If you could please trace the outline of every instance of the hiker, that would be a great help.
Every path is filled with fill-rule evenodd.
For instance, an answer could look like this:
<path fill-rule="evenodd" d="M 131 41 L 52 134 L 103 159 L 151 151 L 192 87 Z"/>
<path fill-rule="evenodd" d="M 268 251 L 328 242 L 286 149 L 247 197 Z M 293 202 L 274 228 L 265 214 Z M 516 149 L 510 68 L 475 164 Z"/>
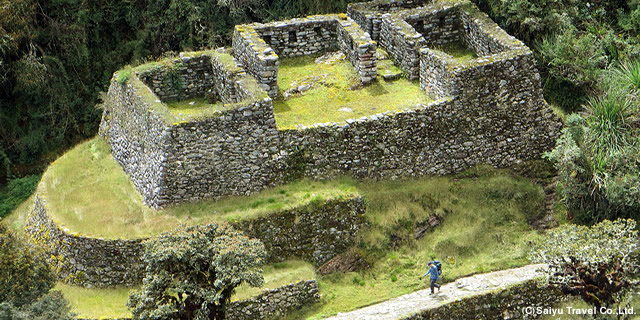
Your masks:
<path fill-rule="evenodd" d="M 431 294 L 434 294 L 434 287 L 438 287 L 438 292 L 440 292 L 440 287 L 442 286 L 436 283 L 439 279 L 439 271 L 433 261 L 428 262 L 429 269 L 430 270 L 419 279 L 421 279 L 425 277 L 430 274 L 430 284 Z"/>

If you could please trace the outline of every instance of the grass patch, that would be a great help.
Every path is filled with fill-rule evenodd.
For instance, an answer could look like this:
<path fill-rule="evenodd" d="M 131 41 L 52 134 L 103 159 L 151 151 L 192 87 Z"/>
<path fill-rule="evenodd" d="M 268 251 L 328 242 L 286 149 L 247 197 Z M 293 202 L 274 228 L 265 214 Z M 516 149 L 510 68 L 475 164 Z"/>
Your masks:
<path fill-rule="evenodd" d="M 361 117 L 389 111 L 399 111 L 432 101 L 420 90 L 418 82 L 413 82 L 403 79 L 391 82 L 379 81 L 363 87 L 350 90 L 351 87 L 357 86 L 359 79 L 356 71 L 348 60 L 340 60 L 329 64 L 321 63 L 316 65 L 314 56 L 281 59 L 278 77 L 278 84 L 281 92 L 291 88 L 293 84 L 313 83 L 310 90 L 306 91 L 300 96 L 295 96 L 286 101 L 281 98 L 274 101 L 274 108 L 277 127 L 282 129 L 293 128 L 297 125 L 309 125 L 328 122 L 342 122 L 348 119 L 356 119 Z M 314 76 L 318 79 L 311 80 Z"/>
<path fill-rule="evenodd" d="M 349 198 L 355 194 L 355 187 L 342 181 L 326 182 L 300 181 L 264 191 L 248 197 L 229 197 L 216 201 L 207 201 L 177 205 L 161 210 L 154 210 L 144 205 L 142 199 L 122 169 L 112 157 L 107 143 L 99 136 L 77 146 L 55 161 L 44 174 L 38 191 L 46 194 L 52 217 L 72 231 L 95 237 L 132 239 L 157 235 L 165 231 L 169 231 L 182 224 L 190 225 L 246 219 L 280 210 L 284 210 L 308 204 L 319 199 Z"/>
<path fill-rule="evenodd" d="M 62 283 L 58 283 L 53 290 L 57 290 L 62 292 L 71 305 L 73 312 L 77 313 L 77 318 L 98 319 L 118 319 L 131 318 L 131 314 L 125 305 L 130 291 L 140 287 L 126 288 L 128 287 L 106 288 L 86 288 L 67 285 Z"/>
<path fill-rule="evenodd" d="M 223 103 L 219 102 L 212 104 L 208 102 L 208 99 L 204 98 L 194 98 L 190 99 L 185 99 L 178 101 L 168 102 L 167 106 L 172 115 L 173 115 L 179 120 L 186 120 L 198 117 L 203 117 L 216 111 L 223 111 L 227 109 Z"/>
<path fill-rule="evenodd" d="M 139 290 L 139 287 L 126 288 L 122 287 L 114 288 L 92 288 L 90 289 L 58 283 L 54 289 L 61 291 L 70 302 L 72 306 L 72 311 L 78 314 L 79 318 L 99 319 L 104 318 L 112 319 L 119 318 L 130 318 L 131 314 L 125 305 L 131 290 Z M 285 285 L 303 280 L 315 279 L 315 273 L 313 267 L 308 263 L 300 261 L 292 260 L 264 266 L 264 284 L 262 288 L 254 288 L 246 285 L 242 285 L 237 288 L 231 301 L 243 300 L 259 294 L 268 289 L 274 289 Z"/>
<path fill-rule="evenodd" d="M 450 55 L 458 62 L 464 63 L 474 59 L 478 57 L 476 54 L 463 43 L 459 41 L 455 41 L 435 48 L 446 53 Z"/>
<path fill-rule="evenodd" d="M 370 269 L 358 273 L 332 274 L 319 279 L 322 302 L 292 315 L 290 319 L 318 319 L 341 312 L 349 311 L 428 287 L 428 279 L 419 279 L 427 270 L 426 263 L 434 258 L 441 260 L 443 264 L 442 281 L 449 282 L 464 276 L 520 266 L 528 264 L 528 242 L 541 236 L 527 225 L 527 216 L 531 210 L 543 210 L 543 189 L 522 178 L 511 176 L 508 172 L 491 169 L 484 169 L 454 177 L 443 177 L 387 182 L 358 184 L 358 190 L 367 201 L 367 218 L 370 225 L 361 235 L 359 250 L 372 265 Z M 443 216 L 443 223 L 417 241 L 413 236 L 414 227 L 433 213 Z"/>

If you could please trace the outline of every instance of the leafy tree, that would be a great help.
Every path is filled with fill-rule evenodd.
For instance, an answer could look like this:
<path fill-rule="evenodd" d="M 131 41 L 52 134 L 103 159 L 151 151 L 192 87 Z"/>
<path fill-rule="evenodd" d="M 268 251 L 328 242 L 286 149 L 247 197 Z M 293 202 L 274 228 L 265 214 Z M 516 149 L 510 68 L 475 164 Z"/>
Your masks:
<path fill-rule="evenodd" d="M 15 306 L 19 307 L 33 303 L 40 297 L 46 294 L 55 285 L 56 279 L 54 274 L 47 263 L 45 254 L 32 246 L 21 242 L 14 232 L 8 228 L 5 224 L 0 223 L 0 301 L 11 301 Z"/>
<path fill-rule="evenodd" d="M 131 310 L 135 319 L 224 319 L 226 307 L 236 287 L 244 281 L 253 286 L 261 286 L 263 282 L 261 266 L 266 255 L 264 245 L 257 240 L 248 238 L 235 230 L 227 224 L 184 227 L 145 242 L 144 260 L 147 266 L 146 273 L 141 291 L 130 295 L 127 305 Z"/>
<path fill-rule="evenodd" d="M 591 227 L 567 224 L 552 230 L 548 231 L 544 239 L 534 244 L 531 255 L 531 260 L 535 262 L 549 264 L 549 274 L 550 284 L 561 288 L 563 293 L 580 296 L 584 301 L 595 306 L 597 311 L 602 307 L 610 308 L 623 302 L 630 286 L 630 276 L 633 272 L 633 256 L 637 254 L 638 246 L 638 234 L 635 219 L 624 220 L 620 219 L 613 222 L 606 220 Z"/>
<path fill-rule="evenodd" d="M 51 291 L 38 299 L 32 304 L 21 307 L 17 307 L 9 302 L 4 302 L 0 303 L 0 319 L 9 320 L 72 320 L 76 316 L 70 312 L 70 306 L 59 291 Z"/>
<path fill-rule="evenodd" d="M 56 278 L 46 261 L 46 256 L 42 251 L 20 241 L 19 237 L 4 224 L 0 222 L 0 319 L 16 320 L 39 319 L 64 320 L 73 319 L 74 315 L 70 311 L 68 303 L 64 298 L 61 293 L 49 290 L 55 285 Z"/>

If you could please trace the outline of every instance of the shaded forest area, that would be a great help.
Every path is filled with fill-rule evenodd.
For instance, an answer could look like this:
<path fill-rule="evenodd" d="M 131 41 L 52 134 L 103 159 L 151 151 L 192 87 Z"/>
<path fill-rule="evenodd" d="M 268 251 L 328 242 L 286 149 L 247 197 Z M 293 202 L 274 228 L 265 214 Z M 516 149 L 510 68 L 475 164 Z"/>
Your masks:
<path fill-rule="evenodd" d="M 113 72 L 125 65 L 138 63 L 176 52 L 228 45 L 234 25 L 251 21 L 270 21 L 327 12 L 346 12 L 347 0 L 157 0 L 110 0 L 98 1 L 76 0 L 0 0 L 0 218 L 32 192 L 43 169 L 63 151 L 77 142 L 96 134 L 101 113 L 98 107 Z M 479 7 L 511 34 L 526 42 L 534 51 L 537 57 L 547 100 L 559 110 L 569 113 L 582 111 L 592 98 L 610 96 L 612 74 L 621 70 L 622 62 L 636 61 L 640 53 L 640 9 L 638 0 L 607 0 L 591 1 L 569 0 L 474 0 Z M 587 155 L 586 173 L 582 177 L 599 188 L 598 171 L 606 173 L 617 169 Z M 626 146 L 635 146 L 638 134 L 623 121 L 628 139 L 623 139 L 625 144 L 612 149 L 631 150 Z M 595 203 L 596 209 L 604 204 L 586 190 L 578 190 L 584 194 L 575 201 Z M 636 98 L 625 98 L 632 105 L 621 120 L 633 119 L 637 113 Z M 635 178 L 638 172 L 633 163 L 626 163 Z M 621 90 L 621 94 L 635 96 L 635 91 Z M 621 199 L 635 206 L 638 199 Z M 579 124 L 587 125 L 590 118 L 586 116 Z M 593 141 L 585 141 L 588 150 Z"/>

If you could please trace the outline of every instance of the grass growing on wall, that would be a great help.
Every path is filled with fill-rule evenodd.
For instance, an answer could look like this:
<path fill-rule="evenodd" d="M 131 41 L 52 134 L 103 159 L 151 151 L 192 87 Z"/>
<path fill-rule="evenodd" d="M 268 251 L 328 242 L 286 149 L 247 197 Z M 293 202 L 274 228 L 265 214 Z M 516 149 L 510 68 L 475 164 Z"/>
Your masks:
<path fill-rule="evenodd" d="M 138 287 L 96 288 L 90 288 L 90 289 L 58 283 L 54 289 L 62 292 L 67 300 L 71 303 L 73 312 L 77 313 L 79 318 L 130 318 L 131 314 L 125 305 L 131 290 L 138 290 Z M 301 261 L 291 260 L 264 266 L 264 284 L 262 288 L 254 288 L 246 285 L 242 285 L 237 288 L 231 301 L 243 300 L 259 294 L 263 291 L 269 289 L 274 289 L 285 285 L 303 280 L 315 279 L 315 273 L 313 267 L 308 263 Z"/>
<path fill-rule="evenodd" d="M 350 89 L 353 85 L 357 85 L 359 77 L 355 69 L 347 59 L 328 64 L 322 63 L 318 64 L 314 62 L 316 56 L 306 56 L 302 57 L 281 59 L 278 76 L 278 85 L 281 93 L 292 87 L 292 83 L 302 84 L 315 82 L 314 86 L 300 96 L 295 96 L 286 101 L 281 98 L 274 101 L 274 108 L 277 128 L 293 128 L 297 125 L 311 125 L 316 123 L 335 122 L 343 122 L 348 119 L 355 119 L 388 111 L 398 111 L 432 101 L 420 89 L 418 83 L 402 79 L 391 82 L 387 82 L 381 79 L 367 86 Z M 383 68 L 379 73 L 379 79 L 381 74 L 387 71 Z M 314 76 L 317 80 L 311 81 Z"/>
<path fill-rule="evenodd" d="M 305 180 L 270 189 L 248 197 L 228 197 L 218 201 L 205 201 L 172 206 L 162 210 L 155 210 L 145 206 L 130 180 L 110 154 L 108 145 L 100 136 L 79 145 L 54 162 L 43 175 L 41 190 L 47 192 L 47 198 L 51 216 L 73 232 L 95 237 L 131 239 L 157 235 L 165 231 L 169 231 L 182 224 L 192 225 L 223 221 L 246 219 L 278 210 L 283 210 L 307 204 L 314 201 L 345 197 L 352 197 L 355 193 L 355 187 L 340 181 L 330 182 L 315 182 Z"/>

